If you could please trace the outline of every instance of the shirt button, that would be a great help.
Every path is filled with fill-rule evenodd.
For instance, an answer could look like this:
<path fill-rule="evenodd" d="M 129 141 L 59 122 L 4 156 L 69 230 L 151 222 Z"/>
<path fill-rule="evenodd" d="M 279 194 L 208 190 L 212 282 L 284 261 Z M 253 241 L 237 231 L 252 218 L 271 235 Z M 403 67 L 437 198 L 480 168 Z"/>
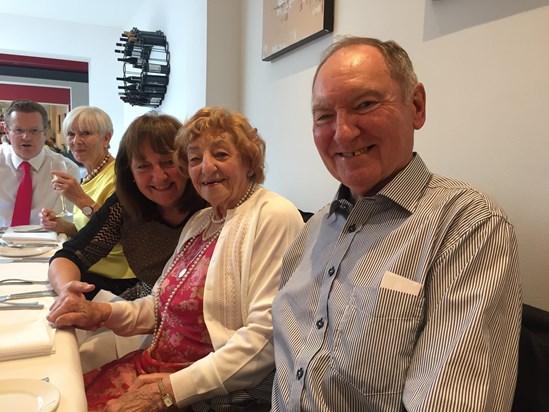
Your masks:
<path fill-rule="evenodd" d="M 328 271 L 329 276 L 330 276 L 334 275 L 335 271 L 335 268 L 332 266 Z"/>
<path fill-rule="evenodd" d="M 356 230 L 356 226 L 357 225 L 353 224 L 349 227 L 348 231 L 352 233 L 353 232 Z"/>
<path fill-rule="evenodd" d="M 297 379 L 299 380 L 303 377 L 303 373 L 304 373 L 302 368 L 299 368 L 296 374 Z"/>
<path fill-rule="evenodd" d="M 324 325 L 324 322 L 322 317 L 321 319 L 319 319 L 316 323 L 316 325 L 317 329 L 321 329 Z"/>

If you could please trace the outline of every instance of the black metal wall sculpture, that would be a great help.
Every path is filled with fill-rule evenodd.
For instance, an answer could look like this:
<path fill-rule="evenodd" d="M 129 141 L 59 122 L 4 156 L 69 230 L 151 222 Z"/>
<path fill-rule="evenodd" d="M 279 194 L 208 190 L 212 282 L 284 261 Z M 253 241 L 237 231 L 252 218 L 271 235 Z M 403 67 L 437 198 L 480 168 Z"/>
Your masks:
<path fill-rule="evenodd" d="M 170 56 L 167 39 L 162 31 L 153 32 L 140 30 L 134 27 L 131 31 L 124 31 L 120 40 L 125 42 L 115 44 L 123 49 L 116 49 L 115 53 L 122 53 L 123 57 L 116 59 L 123 62 L 123 76 L 116 79 L 123 82 L 123 86 L 119 86 L 121 100 L 132 105 L 152 107 L 156 108 L 162 103 L 169 83 L 170 63 Z"/>

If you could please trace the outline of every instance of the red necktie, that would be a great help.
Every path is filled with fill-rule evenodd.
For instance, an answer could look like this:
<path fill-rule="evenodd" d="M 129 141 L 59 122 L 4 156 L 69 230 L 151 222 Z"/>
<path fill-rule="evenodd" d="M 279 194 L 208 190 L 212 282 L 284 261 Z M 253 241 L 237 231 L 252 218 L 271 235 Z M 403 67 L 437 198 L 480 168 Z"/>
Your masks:
<path fill-rule="evenodd" d="M 25 161 L 20 165 L 23 170 L 24 174 L 19 186 L 15 202 L 11 226 L 28 225 L 30 221 L 31 206 L 32 200 L 32 187 L 31 164 Z"/>

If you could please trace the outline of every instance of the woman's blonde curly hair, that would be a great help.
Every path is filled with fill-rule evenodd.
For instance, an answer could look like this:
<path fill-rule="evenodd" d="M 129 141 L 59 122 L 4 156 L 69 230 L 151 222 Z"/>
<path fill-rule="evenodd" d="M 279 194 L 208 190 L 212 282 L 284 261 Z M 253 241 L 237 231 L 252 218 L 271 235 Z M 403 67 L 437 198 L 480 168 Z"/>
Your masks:
<path fill-rule="evenodd" d="M 261 184 L 265 179 L 265 142 L 260 136 L 256 128 L 251 126 L 245 116 L 239 113 L 230 111 L 222 107 L 206 107 L 199 110 L 183 124 L 176 137 L 175 146 L 176 146 L 175 159 L 183 174 L 188 177 L 188 162 L 187 151 L 189 144 L 199 138 L 215 136 L 230 140 L 237 150 L 248 172 L 247 176 L 251 182 Z"/>

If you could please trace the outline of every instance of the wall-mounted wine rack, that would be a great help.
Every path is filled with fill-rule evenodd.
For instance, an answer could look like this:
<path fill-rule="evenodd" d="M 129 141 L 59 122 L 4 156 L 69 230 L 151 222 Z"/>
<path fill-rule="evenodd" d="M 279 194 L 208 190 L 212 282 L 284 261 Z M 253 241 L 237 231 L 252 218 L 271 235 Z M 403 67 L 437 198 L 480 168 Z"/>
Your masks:
<path fill-rule="evenodd" d="M 119 39 L 124 42 L 115 44 L 122 49 L 115 49 L 115 53 L 122 53 L 123 57 L 116 59 L 123 62 L 123 77 L 117 77 L 118 80 L 123 82 L 123 86 L 118 86 L 121 100 L 131 105 L 152 107 L 156 108 L 162 103 L 169 83 L 170 63 L 170 56 L 167 39 L 162 31 L 153 32 L 140 30 L 134 27 L 131 31 L 124 31 Z"/>

